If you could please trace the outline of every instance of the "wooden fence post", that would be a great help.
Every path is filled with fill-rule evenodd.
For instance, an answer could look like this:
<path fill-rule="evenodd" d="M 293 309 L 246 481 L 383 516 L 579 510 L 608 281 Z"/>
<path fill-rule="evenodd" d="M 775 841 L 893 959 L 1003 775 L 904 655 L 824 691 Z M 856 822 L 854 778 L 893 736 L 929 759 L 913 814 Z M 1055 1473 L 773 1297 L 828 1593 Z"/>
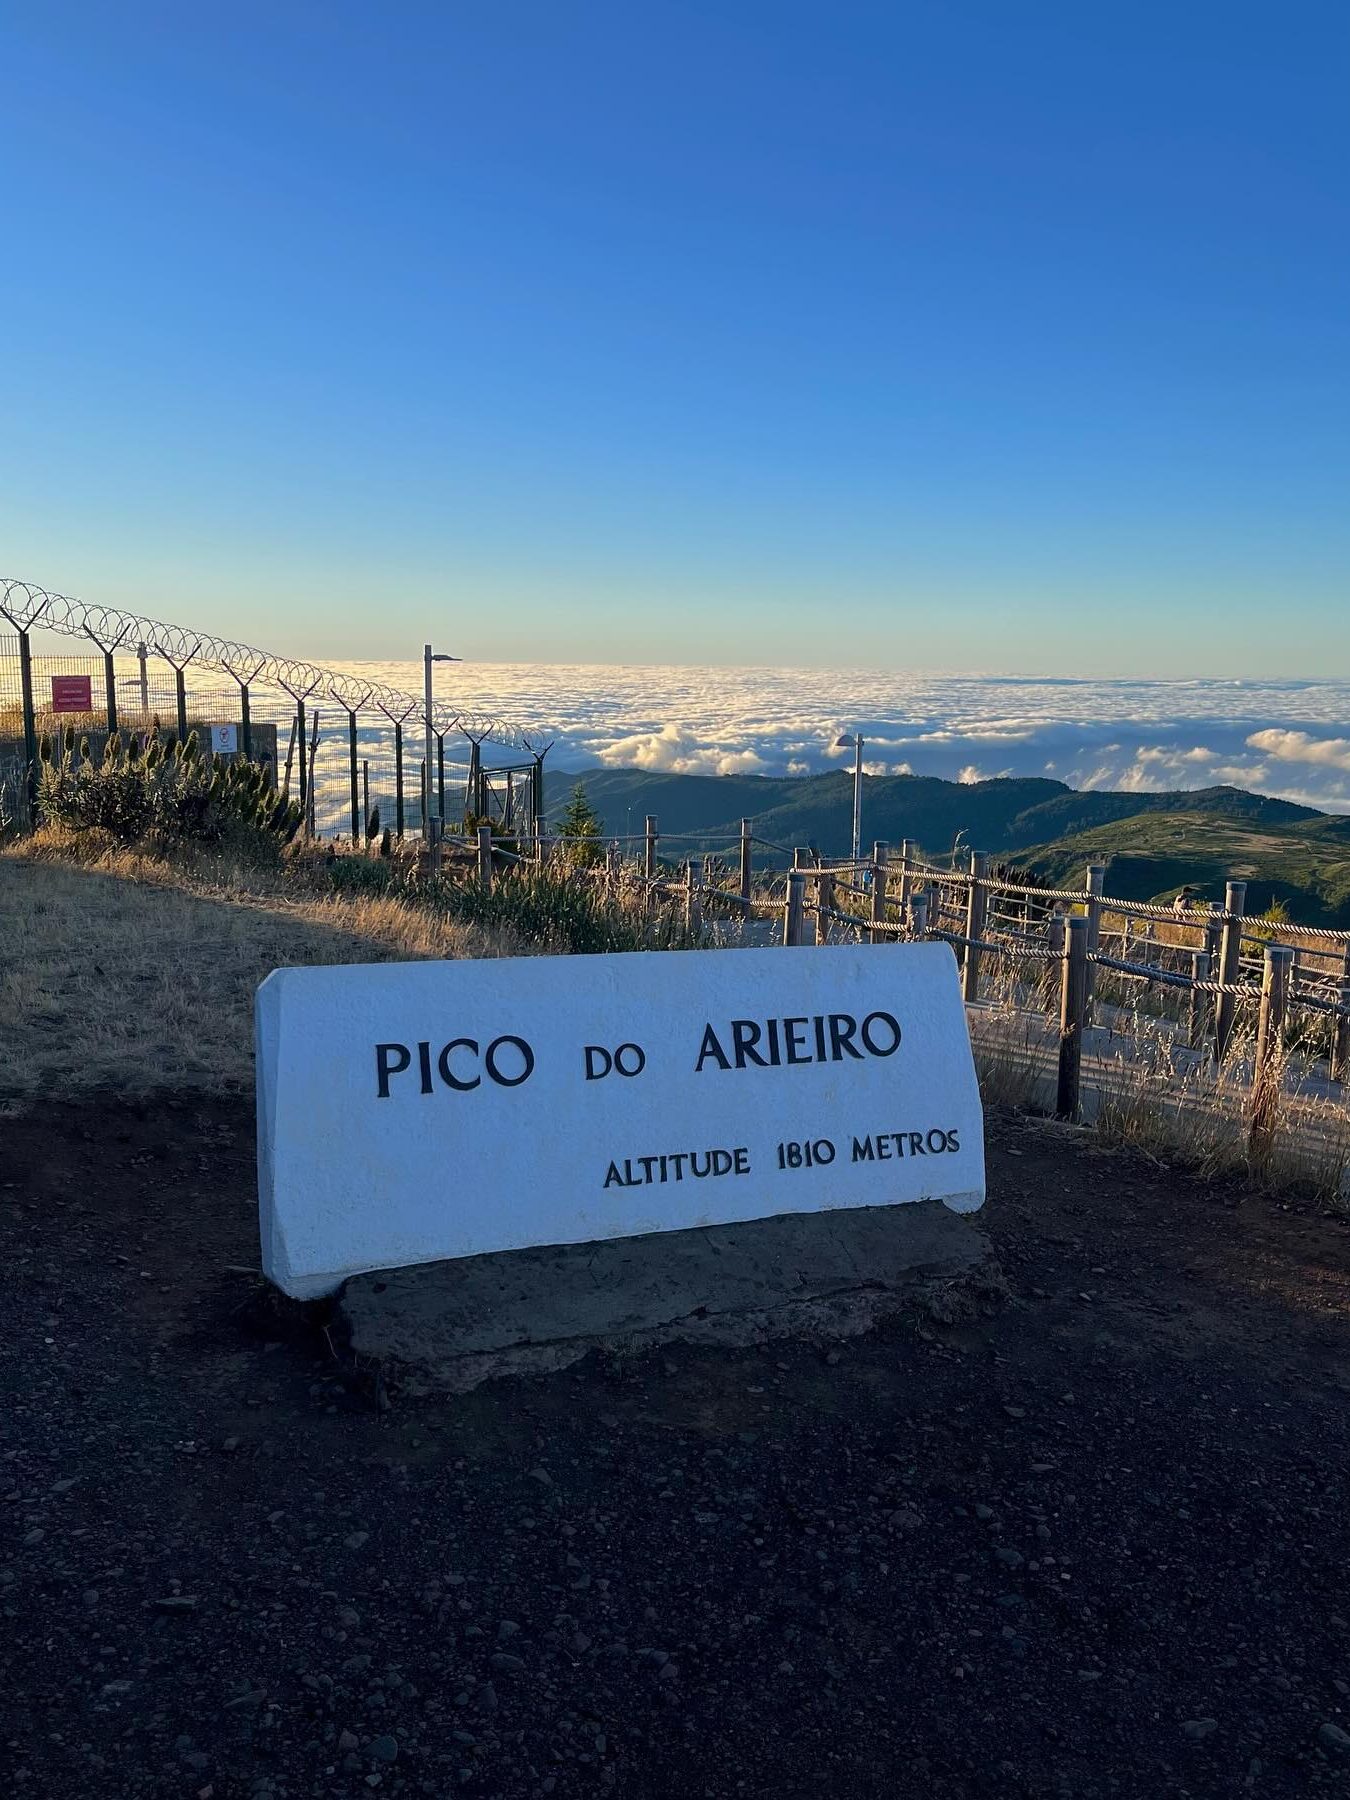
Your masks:
<path fill-rule="evenodd" d="M 657 862 L 658 828 L 658 820 L 656 815 L 646 815 L 645 822 L 644 862 L 644 876 L 649 882 L 655 878 Z"/>
<path fill-rule="evenodd" d="M 835 905 L 835 878 L 832 872 L 822 870 L 816 881 L 816 944 L 823 945 L 828 944 L 832 922 L 829 916 Z"/>
<path fill-rule="evenodd" d="M 747 919 L 751 913 L 752 873 L 752 821 L 744 817 L 740 823 L 739 878 L 739 893 L 742 912 Z"/>
<path fill-rule="evenodd" d="M 1056 1117 L 1072 1122 L 1077 1122 L 1081 1101 L 1081 1060 L 1083 1032 L 1086 1024 L 1089 923 L 1087 916 L 1071 915 L 1065 921 L 1067 947 L 1062 966 Z"/>
<path fill-rule="evenodd" d="M 884 924 L 886 920 L 888 899 L 888 847 L 885 842 L 875 841 L 873 847 L 871 866 L 871 898 L 870 913 L 873 924 Z M 869 942 L 881 942 L 885 940 L 885 933 L 873 930 L 869 934 Z"/>
<path fill-rule="evenodd" d="M 687 866 L 686 881 L 686 927 L 689 934 L 695 936 L 701 934 L 703 926 L 702 892 L 694 860 L 691 856 Z"/>
<path fill-rule="evenodd" d="M 1229 916 L 1222 927 L 1218 978 L 1220 983 L 1231 986 L 1238 982 L 1240 974 L 1241 937 L 1246 894 L 1246 881 L 1228 881 L 1225 892 L 1225 911 Z M 1236 1009 L 1236 994 L 1221 992 L 1217 997 L 1214 1017 L 1215 1047 L 1216 1062 L 1222 1063 L 1230 1041 Z"/>
<path fill-rule="evenodd" d="M 1254 1168 L 1264 1168 L 1269 1161 L 1278 1120 L 1283 1081 L 1283 1032 L 1294 952 L 1287 946 L 1269 944 L 1265 952 L 1252 1097 L 1249 1157 Z"/>
<path fill-rule="evenodd" d="M 1350 942 L 1344 949 L 1339 989 L 1337 997 L 1338 1004 L 1343 1010 L 1333 1016 L 1333 1030 L 1330 1072 L 1331 1079 L 1345 1082 L 1350 1066 Z"/>
<path fill-rule="evenodd" d="M 605 891 L 611 898 L 617 893 L 618 885 L 620 852 L 617 844 L 611 843 L 606 847 L 605 866 Z"/>
<path fill-rule="evenodd" d="M 1066 920 L 1062 902 L 1056 901 L 1046 926 L 1046 941 L 1047 959 L 1041 983 L 1043 1003 L 1049 1008 L 1059 995 L 1062 985 L 1062 961 L 1066 952 Z"/>
<path fill-rule="evenodd" d="M 929 917 L 929 894 L 925 888 L 910 893 L 908 905 L 908 919 L 911 937 L 916 940 L 921 940 L 927 937 Z"/>
<path fill-rule="evenodd" d="M 1104 890 L 1105 864 L 1088 864 L 1085 874 L 1085 909 L 1088 925 L 1085 954 L 1090 957 L 1098 952 L 1100 944 L 1101 899 Z M 1089 961 L 1086 966 L 1085 1020 L 1091 1019 L 1096 980 L 1095 966 Z"/>
<path fill-rule="evenodd" d="M 1203 1050 L 1211 1029 L 1213 1009 L 1213 995 L 1200 990 L 1195 984 L 1211 980 L 1212 961 L 1208 948 L 1191 951 L 1192 985 L 1189 991 L 1187 1043 L 1192 1050 Z"/>
<path fill-rule="evenodd" d="M 965 946 L 962 969 L 962 995 L 966 1004 L 978 1000 L 980 951 L 977 943 L 984 937 L 988 890 L 983 884 L 987 876 L 988 858 L 984 854 L 972 851 L 970 857 L 970 879 L 967 892 L 965 936 L 969 940 Z"/>
<path fill-rule="evenodd" d="M 906 917 L 913 886 L 913 873 L 912 866 L 915 850 L 914 840 L 903 838 L 900 849 L 900 873 L 898 903 L 902 917 Z"/>
<path fill-rule="evenodd" d="M 788 946 L 800 946 L 803 940 L 805 877 L 795 869 L 787 876 L 787 891 L 784 910 L 784 926 L 783 945 Z"/>
<path fill-rule="evenodd" d="M 483 892 L 491 893 L 493 884 L 492 836 L 491 825 L 480 825 L 477 829 L 477 868 L 479 885 Z"/>

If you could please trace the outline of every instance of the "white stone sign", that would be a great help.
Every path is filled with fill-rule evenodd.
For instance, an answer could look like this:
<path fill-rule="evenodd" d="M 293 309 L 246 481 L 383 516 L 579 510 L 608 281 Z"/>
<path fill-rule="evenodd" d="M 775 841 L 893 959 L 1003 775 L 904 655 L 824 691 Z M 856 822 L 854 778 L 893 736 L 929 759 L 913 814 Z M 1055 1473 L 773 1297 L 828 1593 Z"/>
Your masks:
<path fill-rule="evenodd" d="M 977 1209 L 985 1197 L 982 1114 L 955 962 L 946 944 L 650 953 L 281 969 L 261 984 L 256 1003 L 260 1217 L 264 1272 L 295 1297 L 325 1295 L 354 1273 L 524 1246 L 565 1244 L 800 1212 L 940 1199 L 957 1212 Z"/>
<path fill-rule="evenodd" d="M 210 725 L 210 747 L 213 754 L 218 755 L 234 754 L 238 747 L 238 730 L 234 724 Z"/>

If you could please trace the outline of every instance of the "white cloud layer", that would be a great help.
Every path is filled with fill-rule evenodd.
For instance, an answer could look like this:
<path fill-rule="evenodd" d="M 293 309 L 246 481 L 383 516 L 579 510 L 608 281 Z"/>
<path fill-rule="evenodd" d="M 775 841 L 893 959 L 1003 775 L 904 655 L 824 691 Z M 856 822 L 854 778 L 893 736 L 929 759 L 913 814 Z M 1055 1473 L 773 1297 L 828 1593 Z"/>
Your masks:
<path fill-rule="evenodd" d="M 1116 681 L 777 669 L 460 664 L 437 671 L 438 695 L 551 731 L 557 740 L 549 764 L 564 771 L 598 764 L 697 774 L 796 774 L 849 767 L 853 752 L 834 747 L 840 734 L 862 731 L 867 769 L 972 780 L 1001 774 L 1048 776 L 1076 787 L 1150 791 L 1230 783 L 1350 813 L 1350 682 L 1236 681 Z M 362 664 L 361 672 L 419 692 L 419 664 Z"/>

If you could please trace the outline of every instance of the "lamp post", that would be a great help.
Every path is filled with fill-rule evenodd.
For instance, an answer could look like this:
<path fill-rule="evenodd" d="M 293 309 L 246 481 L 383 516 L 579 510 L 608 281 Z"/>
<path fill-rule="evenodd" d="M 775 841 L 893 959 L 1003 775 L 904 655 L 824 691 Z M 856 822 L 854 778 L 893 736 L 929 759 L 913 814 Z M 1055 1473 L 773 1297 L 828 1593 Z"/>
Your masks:
<path fill-rule="evenodd" d="M 852 859 L 855 863 L 860 858 L 861 830 L 862 757 L 864 740 L 860 734 L 843 734 L 836 741 L 835 748 L 852 748 L 855 752 L 854 771 L 852 825 Z"/>
<path fill-rule="evenodd" d="M 423 837 L 430 837 L 432 771 L 435 765 L 434 750 L 432 669 L 433 663 L 444 663 L 455 662 L 462 659 L 443 653 L 434 653 L 430 643 L 424 645 L 425 758 L 423 788 Z"/>

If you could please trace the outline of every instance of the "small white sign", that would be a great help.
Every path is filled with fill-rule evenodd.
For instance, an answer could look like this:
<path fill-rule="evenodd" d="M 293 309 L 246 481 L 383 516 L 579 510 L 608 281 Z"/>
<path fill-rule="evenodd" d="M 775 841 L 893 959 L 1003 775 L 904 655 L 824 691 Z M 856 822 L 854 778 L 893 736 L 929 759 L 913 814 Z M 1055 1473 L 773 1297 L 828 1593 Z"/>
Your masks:
<path fill-rule="evenodd" d="M 210 726 L 210 747 L 213 754 L 224 755 L 236 753 L 238 746 L 238 730 L 234 723 Z"/>
<path fill-rule="evenodd" d="M 940 1199 L 957 1212 L 977 1209 L 985 1198 L 982 1112 L 954 957 L 944 943 L 682 952 L 280 969 L 259 987 L 256 1006 L 260 1223 L 264 1272 L 289 1294 L 308 1299 L 360 1272 L 526 1246 L 566 1244 L 800 1212 Z"/>

